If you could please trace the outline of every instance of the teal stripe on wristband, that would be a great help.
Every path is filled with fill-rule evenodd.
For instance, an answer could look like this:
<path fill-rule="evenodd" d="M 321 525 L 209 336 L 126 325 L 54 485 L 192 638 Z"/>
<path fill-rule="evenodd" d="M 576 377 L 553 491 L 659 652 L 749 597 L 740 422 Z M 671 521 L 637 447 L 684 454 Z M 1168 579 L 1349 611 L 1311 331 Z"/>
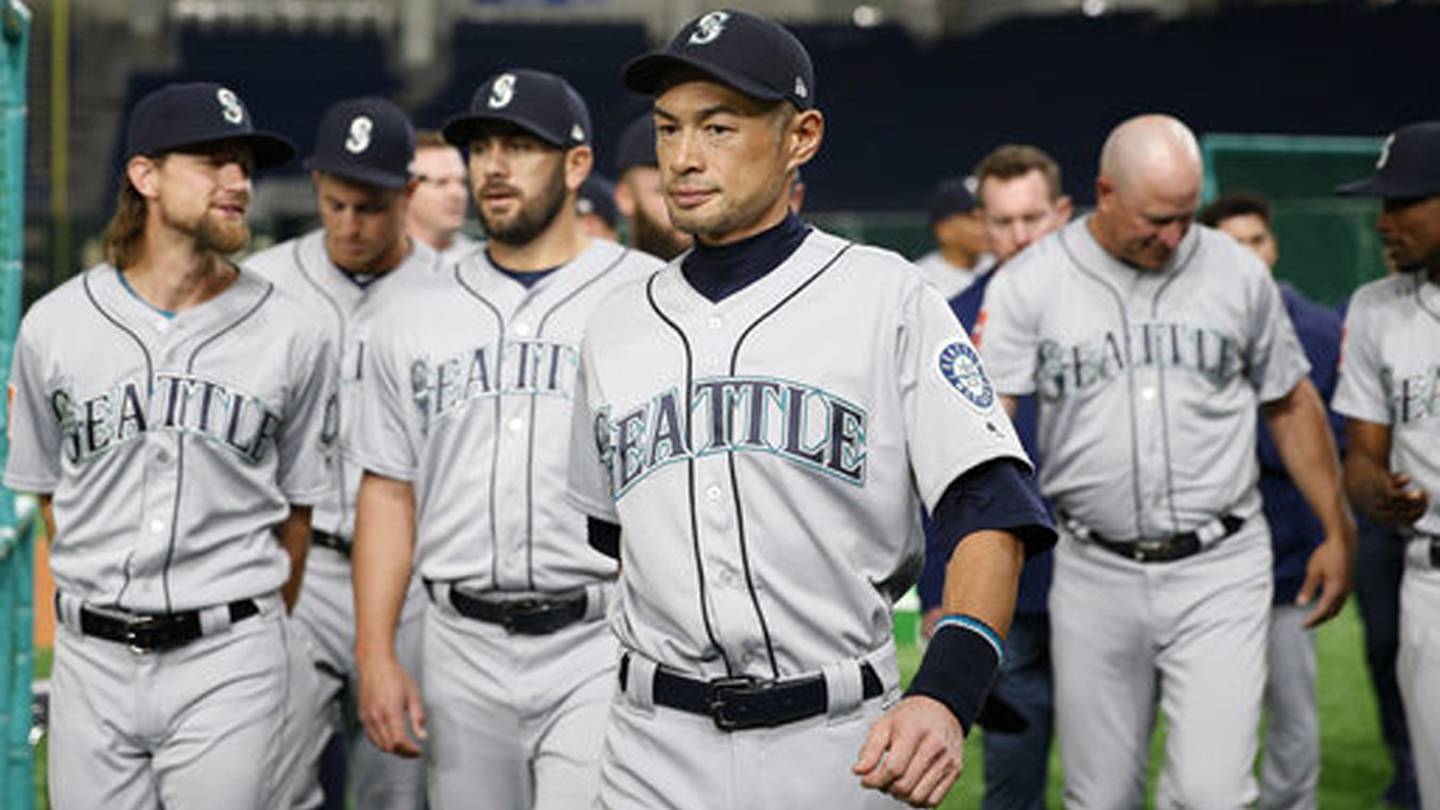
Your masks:
<path fill-rule="evenodd" d="M 946 626 L 954 626 L 964 628 L 981 636 L 989 643 L 994 650 L 998 661 L 1003 662 L 1004 657 L 1003 646 L 1003 641 L 995 631 L 981 620 L 967 614 L 947 614 L 936 623 L 936 631 Z"/>

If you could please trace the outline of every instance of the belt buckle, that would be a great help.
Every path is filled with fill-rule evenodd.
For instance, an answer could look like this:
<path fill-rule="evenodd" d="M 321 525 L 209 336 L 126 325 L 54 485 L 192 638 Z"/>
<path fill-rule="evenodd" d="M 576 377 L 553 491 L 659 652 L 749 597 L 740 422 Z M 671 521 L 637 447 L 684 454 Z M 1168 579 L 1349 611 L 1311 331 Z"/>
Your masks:
<path fill-rule="evenodd" d="M 1132 559 L 1137 562 L 1145 562 L 1165 551 L 1170 541 L 1169 537 L 1159 539 L 1143 539 L 1135 541 L 1132 545 L 1131 554 Z"/>
<path fill-rule="evenodd" d="M 157 617 L 146 614 L 127 616 L 125 620 L 123 635 L 124 641 L 134 655 L 144 655 L 154 651 L 156 647 L 154 639 L 148 636 L 148 632 L 153 630 L 157 624 Z"/>
<path fill-rule="evenodd" d="M 728 695 L 754 695 L 763 692 L 767 687 L 765 683 L 752 676 L 732 676 L 708 681 L 708 701 L 709 713 L 719 730 L 728 732 L 751 727 L 755 724 L 742 718 L 731 717 L 726 712 Z"/>
<path fill-rule="evenodd" d="M 547 601 L 532 597 L 503 602 L 501 617 L 501 624 L 508 633 L 513 634 L 526 632 L 521 627 L 522 620 L 528 623 L 540 619 L 553 612 L 555 608 Z"/>

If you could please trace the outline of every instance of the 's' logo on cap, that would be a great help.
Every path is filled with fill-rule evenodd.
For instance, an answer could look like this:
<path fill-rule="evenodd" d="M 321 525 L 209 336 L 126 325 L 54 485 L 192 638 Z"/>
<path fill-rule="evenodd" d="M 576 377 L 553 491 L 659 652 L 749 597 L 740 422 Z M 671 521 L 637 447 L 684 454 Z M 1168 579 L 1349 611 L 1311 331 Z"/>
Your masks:
<path fill-rule="evenodd" d="M 228 88 L 219 88 L 216 93 L 217 101 L 222 105 L 222 116 L 226 122 L 236 125 L 244 123 L 244 110 L 236 94 Z"/>
<path fill-rule="evenodd" d="M 373 120 L 366 115 L 360 115 L 351 120 L 349 127 L 348 137 L 344 143 L 346 150 L 353 154 L 363 153 L 371 145 L 371 135 L 373 128 Z"/>
<path fill-rule="evenodd" d="M 1395 135 L 1392 133 L 1383 141 L 1379 157 L 1376 166 L 1377 169 L 1383 169 L 1389 161 L 1391 149 L 1395 140 Z"/>
<path fill-rule="evenodd" d="M 796 96 L 803 99 L 808 97 L 808 89 L 802 77 L 797 76 L 795 80 L 795 86 L 794 91 Z"/>
<path fill-rule="evenodd" d="M 570 134 L 572 139 L 577 142 L 583 142 L 585 139 L 585 131 L 578 123 L 573 125 Z"/>
<path fill-rule="evenodd" d="M 514 97 L 516 78 L 514 74 L 507 73 L 498 77 L 492 85 L 487 103 L 490 109 L 500 109 L 509 105 Z"/>
<path fill-rule="evenodd" d="M 730 15 L 723 11 L 713 11 L 704 15 L 696 22 L 694 30 L 688 40 L 689 44 L 702 45 L 712 42 L 720 36 Z"/>

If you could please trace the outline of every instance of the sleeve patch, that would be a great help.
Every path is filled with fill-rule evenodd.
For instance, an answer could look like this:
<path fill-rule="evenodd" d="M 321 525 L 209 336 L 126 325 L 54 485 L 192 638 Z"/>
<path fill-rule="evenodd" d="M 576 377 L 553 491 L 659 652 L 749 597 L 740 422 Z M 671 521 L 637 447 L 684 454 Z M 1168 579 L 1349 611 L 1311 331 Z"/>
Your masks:
<path fill-rule="evenodd" d="M 987 413 L 993 408 L 996 398 L 994 387 L 984 370 L 978 355 L 971 346 L 961 341 L 953 341 L 944 345 L 938 353 L 938 368 L 945 380 L 972 406 L 981 413 Z"/>

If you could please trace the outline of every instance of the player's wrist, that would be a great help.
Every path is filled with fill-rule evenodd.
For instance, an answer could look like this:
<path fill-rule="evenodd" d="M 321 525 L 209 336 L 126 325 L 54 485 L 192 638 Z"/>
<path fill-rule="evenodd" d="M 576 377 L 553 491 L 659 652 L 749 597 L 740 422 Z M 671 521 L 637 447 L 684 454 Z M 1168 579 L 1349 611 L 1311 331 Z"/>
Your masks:
<path fill-rule="evenodd" d="M 906 696 L 924 696 L 938 701 L 952 712 L 967 735 L 979 715 L 998 673 L 1003 657 L 1003 642 L 995 631 L 982 621 L 972 616 L 951 613 L 939 621 L 919 669 L 906 692 Z"/>

